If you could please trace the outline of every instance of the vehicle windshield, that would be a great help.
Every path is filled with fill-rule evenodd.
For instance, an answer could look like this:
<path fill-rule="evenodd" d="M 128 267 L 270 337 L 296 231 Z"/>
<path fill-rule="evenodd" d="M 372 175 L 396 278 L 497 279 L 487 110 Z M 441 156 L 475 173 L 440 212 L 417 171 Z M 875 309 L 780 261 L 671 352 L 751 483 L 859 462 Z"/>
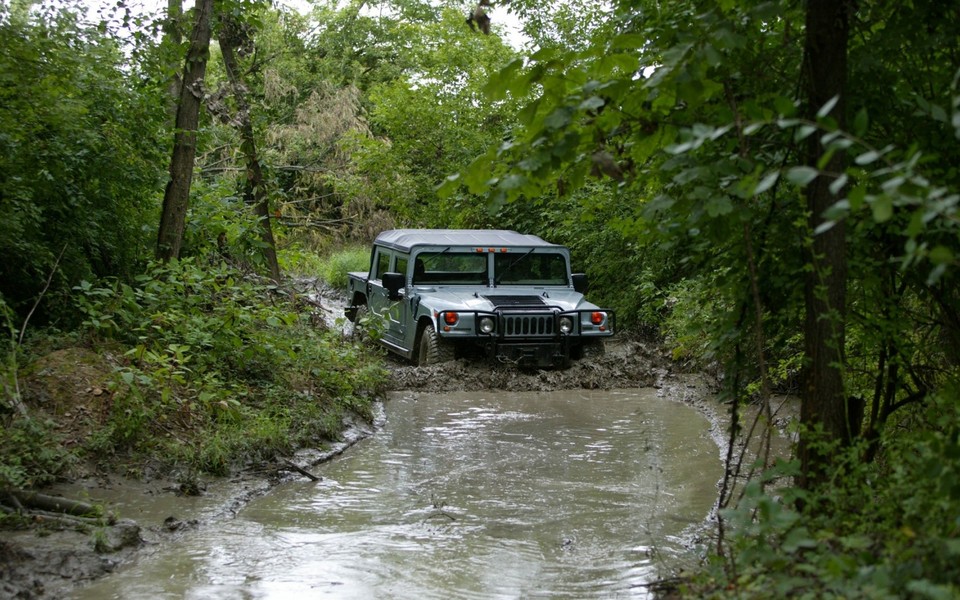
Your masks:
<path fill-rule="evenodd" d="M 487 285 L 488 281 L 487 268 L 487 255 L 470 252 L 452 252 L 448 251 L 439 251 L 434 253 L 426 252 L 420 254 L 415 258 L 413 280 L 413 285 Z"/>
<path fill-rule="evenodd" d="M 555 253 L 537 253 L 532 250 L 522 254 L 516 253 L 500 254 L 494 255 L 494 264 L 495 280 L 498 285 L 524 285 L 528 286 L 551 285 L 567 285 L 567 263 L 563 254 Z"/>

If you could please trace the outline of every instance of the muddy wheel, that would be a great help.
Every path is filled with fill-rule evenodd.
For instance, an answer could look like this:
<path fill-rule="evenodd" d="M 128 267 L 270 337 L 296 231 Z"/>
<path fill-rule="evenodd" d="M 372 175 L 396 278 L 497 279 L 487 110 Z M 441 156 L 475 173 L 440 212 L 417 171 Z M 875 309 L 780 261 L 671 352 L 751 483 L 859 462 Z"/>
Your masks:
<path fill-rule="evenodd" d="M 369 338 L 369 333 L 365 330 L 368 325 L 367 321 L 369 318 L 369 309 L 367 305 L 362 305 L 356 308 L 352 336 L 355 340 L 362 341 L 367 341 Z"/>
<path fill-rule="evenodd" d="M 436 364 L 450 361 L 454 359 L 454 350 L 452 344 L 440 339 L 433 325 L 428 323 L 421 331 L 418 347 L 417 358 L 417 365 L 422 366 Z"/>

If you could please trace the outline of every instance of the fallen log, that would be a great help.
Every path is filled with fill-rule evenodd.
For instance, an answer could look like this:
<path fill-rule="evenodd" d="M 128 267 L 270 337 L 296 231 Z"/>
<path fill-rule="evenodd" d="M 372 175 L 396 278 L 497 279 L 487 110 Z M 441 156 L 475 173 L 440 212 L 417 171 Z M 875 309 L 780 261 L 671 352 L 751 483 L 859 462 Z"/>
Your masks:
<path fill-rule="evenodd" d="M 30 510 L 37 510 L 63 514 L 79 517 L 89 517 L 96 518 L 105 517 L 109 522 L 114 520 L 113 515 L 105 515 L 102 507 L 88 503 L 61 497 L 47 495 L 37 492 L 17 490 L 9 490 L 5 493 L 11 500 L 11 504 Z"/>

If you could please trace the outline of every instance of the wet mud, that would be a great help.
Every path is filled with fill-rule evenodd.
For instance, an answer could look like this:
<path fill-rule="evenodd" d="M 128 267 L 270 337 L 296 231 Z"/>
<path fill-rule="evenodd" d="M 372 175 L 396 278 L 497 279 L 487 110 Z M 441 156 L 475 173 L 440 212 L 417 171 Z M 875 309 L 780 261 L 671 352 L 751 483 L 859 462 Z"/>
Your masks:
<path fill-rule="evenodd" d="M 6 531 L 0 545 L 0 598 L 68 598 L 72 590 L 109 573 L 139 553 L 153 552 L 165 543 L 230 518 L 240 508 L 281 482 L 303 477 L 305 472 L 376 431 L 378 423 L 346 422 L 343 439 L 324 449 L 303 449 L 294 456 L 273 464 L 256 466 L 228 478 L 200 482 L 198 495 L 184 495 L 182 481 L 163 479 L 140 481 L 104 474 L 58 485 L 46 492 L 103 504 L 123 519 L 108 525 L 73 528 L 40 524 L 21 531 Z M 392 390 L 430 392 L 477 390 L 534 391 L 598 389 L 657 388 L 661 394 L 695 406 L 714 424 L 711 432 L 720 445 L 723 436 L 720 412 L 713 399 L 713 387 L 706 377 L 682 372 L 658 345 L 640 340 L 619 338 L 607 343 L 605 354 L 573 363 L 570 368 L 559 370 L 522 370 L 513 365 L 462 360 L 428 367 L 419 367 L 388 357 Z"/>

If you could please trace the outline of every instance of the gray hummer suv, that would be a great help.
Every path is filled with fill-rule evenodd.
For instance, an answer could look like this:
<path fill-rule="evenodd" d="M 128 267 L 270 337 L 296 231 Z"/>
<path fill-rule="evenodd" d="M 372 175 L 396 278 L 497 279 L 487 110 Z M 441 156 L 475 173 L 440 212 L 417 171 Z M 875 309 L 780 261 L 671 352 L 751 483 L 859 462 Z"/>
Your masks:
<path fill-rule="evenodd" d="M 535 236 L 502 230 L 431 230 L 401 229 L 382 232 L 374 241 L 369 272 L 349 272 L 347 317 L 360 328 L 369 321 L 371 312 L 382 324 L 377 340 L 389 350 L 421 365 L 441 362 L 472 354 L 527 367 L 568 367 L 570 360 L 603 352 L 603 340 L 614 334 L 614 313 L 590 303 L 582 296 L 588 285 L 584 274 L 571 274 L 569 250 Z"/>

